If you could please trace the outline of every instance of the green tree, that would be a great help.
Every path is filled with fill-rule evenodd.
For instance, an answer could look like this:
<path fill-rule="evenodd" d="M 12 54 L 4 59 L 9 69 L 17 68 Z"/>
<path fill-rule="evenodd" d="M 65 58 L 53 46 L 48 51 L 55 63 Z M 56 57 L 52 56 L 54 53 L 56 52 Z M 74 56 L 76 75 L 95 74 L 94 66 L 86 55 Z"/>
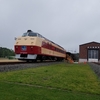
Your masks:
<path fill-rule="evenodd" d="M 14 51 L 11 49 L 6 48 L 4 47 L 0 47 L 0 57 L 4 57 L 13 56 L 15 55 Z"/>

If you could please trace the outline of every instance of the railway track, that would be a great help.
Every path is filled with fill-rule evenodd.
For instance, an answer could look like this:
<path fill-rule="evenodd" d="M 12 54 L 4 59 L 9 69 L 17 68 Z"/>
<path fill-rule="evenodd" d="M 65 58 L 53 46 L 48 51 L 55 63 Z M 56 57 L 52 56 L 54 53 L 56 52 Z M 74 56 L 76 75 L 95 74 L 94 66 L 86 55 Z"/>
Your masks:
<path fill-rule="evenodd" d="M 0 60 L 0 65 L 5 65 L 14 64 L 18 64 L 25 63 L 25 61 L 13 60 L 6 59 L 4 60 Z"/>
<path fill-rule="evenodd" d="M 100 62 L 94 62 L 94 64 L 100 65 Z"/>
<path fill-rule="evenodd" d="M 24 61 L 20 62 L 22 61 L 18 62 L 13 62 L 9 61 L 11 62 L 7 61 L 9 62 L 0 62 L 0 72 L 6 72 L 14 70 L 18 70 L 28 68 L 33 68 L 37 67 L 50 65 L 55 64 L 62 63 L 60 62 L 49 61 L 43 62 L 38 62 L 34 63 L 30 62 L 26 63 L 28 62 L 22 62 Z"/>
<path fill-rule="evenodd" d="M 27 62 L 0 62 L 0 65 L 7 65 L 18 64 L 23 64 Z"/>

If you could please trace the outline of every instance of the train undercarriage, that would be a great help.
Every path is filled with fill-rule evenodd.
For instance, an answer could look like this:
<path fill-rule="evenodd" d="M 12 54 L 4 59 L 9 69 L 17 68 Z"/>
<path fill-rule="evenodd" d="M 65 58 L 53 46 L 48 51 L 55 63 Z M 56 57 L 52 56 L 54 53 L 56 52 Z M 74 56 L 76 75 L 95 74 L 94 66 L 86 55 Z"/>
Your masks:
<path fill-rule="evenodd" d="M 16 54 L 16 58 L 19 60 L 23 60 L 29 62 L 37 62 L 37 60 L 42 61 L 40 62 L 48 60 L 51 61 L 49 60 L 54 61 L 61 61 L 65 58 L 52 56 L 45 55 L 41 55 L 33 54 L 35 55 L 27 54 Z"/>

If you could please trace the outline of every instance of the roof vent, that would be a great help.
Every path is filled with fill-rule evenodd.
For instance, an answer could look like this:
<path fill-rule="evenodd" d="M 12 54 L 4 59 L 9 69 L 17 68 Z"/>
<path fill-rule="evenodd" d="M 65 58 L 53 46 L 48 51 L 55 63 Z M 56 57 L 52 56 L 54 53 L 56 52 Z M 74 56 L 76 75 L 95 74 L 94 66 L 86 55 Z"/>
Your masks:
<path fill-rule="evenodd" d="M 27 32 L 32 32 L 32 30 L 27 30 Z"/>

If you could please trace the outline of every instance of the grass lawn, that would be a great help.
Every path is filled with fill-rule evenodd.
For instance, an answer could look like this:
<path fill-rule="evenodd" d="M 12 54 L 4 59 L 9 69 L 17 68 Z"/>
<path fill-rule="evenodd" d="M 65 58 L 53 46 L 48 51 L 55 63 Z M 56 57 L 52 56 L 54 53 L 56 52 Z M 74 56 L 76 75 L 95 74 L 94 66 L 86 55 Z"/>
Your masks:
<path fill-rule="evenodd" d="M 30 68 L 28 69 L 15 71 L 7 72 L 0 73 L 0 100 L 40 100 L 100 100 L 100 81 L 98 78 L 91 69 L 88 64 L 72 64 L 62 63 L 62 64 L 40 67 L 34 68 Z"/>

